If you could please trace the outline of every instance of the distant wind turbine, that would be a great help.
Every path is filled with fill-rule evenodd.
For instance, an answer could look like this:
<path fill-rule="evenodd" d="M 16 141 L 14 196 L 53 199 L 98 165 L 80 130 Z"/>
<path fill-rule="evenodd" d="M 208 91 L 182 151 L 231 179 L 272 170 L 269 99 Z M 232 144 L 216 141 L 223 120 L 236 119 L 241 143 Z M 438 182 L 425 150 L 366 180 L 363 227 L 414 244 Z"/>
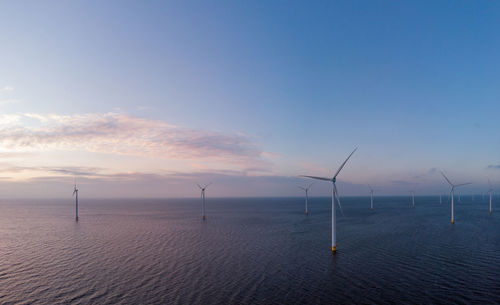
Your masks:
<path fill-rule="evenodd" d="M 76 194 L 75 201 L 76 199 L 75 204 L 75 210 L 76 220 L 77 222 L 79 218 L 78 215 L 78 189 L 76 183 L 76 182 L 75 180 L 74 189 L 72 196 L 75 196 Z"/>
<path fill-rule="evenodd" d="M 490 181 L 488 178 L 489 190 L 488 189 L 489 197 L 489 212 L 491 215 L 492 211 L 492 197 L 493 189 Z"/>
<path fill-rule="evenodd" d="M 309 185 L 310 186 L 306 187 L 307 188 L 299 186 L 297 187 L 305 191 L 305 214 L 308 215 L 308 192 L 311 187 L 314 183 L 314 182 Z"/>
<path fill-rule="evenodd" d="M 454 224 L 454 188 L 466 185 L 471 184 L 472 183 L 466 183 L 454 185 L 446 176 L 441 170 L 441 173 L 447 182 L 450 184 L 451 188 L 450 194 L 451 200 L 451 223 Z"/>
<path fill-rule="evenodd" d="M 414 208 L 415 206 L 415 192 L 414 191 L 410 191 L 410 192 L 412 195 L 412 206 L 410 207 Z"/>
<path fill-rule="evenodd" d="M 336 219 L 335 202 L 335 198 L 336 198 L 340 210 L 342 214 L 343 214 L 338 195 L 338 192 L 336 186 L 336 178 L 340 172 L 347 162 L 357 149 L 356 147 L 349 156 L 345 160 L 338 169 L 334 176 L 330 178 L 311 176 L 302 175 L 300 176 L 305 177 L 324 181 L 328 181 L 332 183 L 332 236 L 331 249 L 334 254 L 337 246 L 336 241 Z"/>
<path fill-rule="evenodd" d="M 203 187 L 198 184 L 197 185 L 200 189 L 201 190 L 202 208 L 202 219 L 204 220 L 206 219 L 205 208 L 205 191 L 208 186 L 212 184 L 212 182 L 209 183 Z"/>
<path fill-rule="evenodd" d="M 369 184 L 368 186 L 370 190 L 370 198 L 371 196 L 370 200 L 371 198 L 370 205 L 370 209 L 373 210 L 373 197 L 374 191 Z"/>
<path fill-rule="evenodd" d="M 440 204 L 442 204 L 442 194 L 440 194 Z"/>

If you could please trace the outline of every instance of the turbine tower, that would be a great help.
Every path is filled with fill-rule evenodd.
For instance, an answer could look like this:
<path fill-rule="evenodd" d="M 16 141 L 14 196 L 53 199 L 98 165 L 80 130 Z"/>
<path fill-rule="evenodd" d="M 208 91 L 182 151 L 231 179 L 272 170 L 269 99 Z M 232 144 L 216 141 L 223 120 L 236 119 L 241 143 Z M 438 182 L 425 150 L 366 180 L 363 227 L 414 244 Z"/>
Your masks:
<path fill-rule="evenodd" d="M 349 156 L 345 160 L 338 169 L 334 176 L 330 178 L 311 176 L 301 175 L 301 177 L 305 177 L 324 181 L 328 181 L 332 183 L 332 238 L 331 247 L 332 253 L 335 253 L 337 245 L 336 240 L 336 219 L 335 200 L 336 198 L 340 210 L 342 214 L 343 214 L 338 195 L 338 192 L 336 186 L 336 179 L 338 175 L 347 162 L 357 149 L 356 147 Z"/>
<path fill-rule="evenodd" d="M 314 182 L 309 185 L 310 186 L 306 187 L 307 188 L 299 186 L 297 187 L 305 191 L 305 214 L 308 215 L 308 192 L 311 187 L 314 183 Z"/>
<path fill-rule="evenodd" d="M 414 208 L 415 206 L 415 192 L 414 191 L 410 191 L 410 192 L 412 195 L 412 206 L 410 207 Z"/>
<path fill-rule="evenodd" d="M 491 215 L 492 211 L 492 197 L 493 189 L 490 181 L 488 178 L 489 188 L 488 192 L 489 194 L 489 212 Z"/>
<path fill-rule="evenodd" d="M 454 224 L 454 188 L 466 185 L 471 184 L 472 183 L 466 183 L 454 185 L 446 176 L 441 170 L 441 173 L 447 182 L 450 184 L 451 188 L 450 194 L 451 200 L 451 223 Z"/>
<path fill-rule="evenodd" d="M 440 204 L 442 204 L 442 195 L 440 193 Z"/>
<path fill-rule="evenodd" d="M 370 209 L 373 210 L 373 198 L 374 190 L 372 189 L 370 185 L 368 185 L 368 186 L 370 190 L 370 198 L 371 196 L 370 200 L 371 198 L 370 203 Z"/>
<path fill-rule="evenodd" d="M 205 191 L 208 186 L 212 184 L 211 182 L 209 183 L 203 187 L 198 184 L 196 185 L 200 188 L 201 192 L 202 208 L 202 219 L 204 220 L 206 219 L 205 208 Z"/>
<path fill-rule="evenodd" d="M 76 181 L 75 180 L 74 189 L 72 196 L 76 196 L 75 199 L 76 200 L 75 203 L 75 214 L 76 220 L 77 222 L 79 218 L 78 215 L 78 189 L 76 183 Z"/>

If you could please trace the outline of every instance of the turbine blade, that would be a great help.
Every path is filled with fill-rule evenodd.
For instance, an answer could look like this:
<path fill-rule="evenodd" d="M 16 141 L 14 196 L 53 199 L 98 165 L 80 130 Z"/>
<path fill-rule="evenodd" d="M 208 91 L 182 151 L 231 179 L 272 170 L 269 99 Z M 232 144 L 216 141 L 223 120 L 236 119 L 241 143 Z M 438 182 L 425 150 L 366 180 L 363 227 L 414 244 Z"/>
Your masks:
<path fill-rule="evenodd" d="M 196 184 L 200 189 L 204 189 L 197 183 Z"/>
<path fill-rule="evenodd" d="M 335 183 L 333 184 L 335 191 L 335 195 L 337 196 L 335 196 L 337 200 L 338 205 L 342 216 L 344 216 L 344 214 L 340 203 L 338 190 L 337 189 Z"/>
<path fill-rule="evenodd" d="M 305 191 L 306 191 L 306 188 L 304 188 L 300 186 L 297 187 Z"/>
<path fill-rule="evenodd" d="M 473 183 L 461 183 L 463 184 L 454 185 L 454 187 L 458 187 L 471 184 Z"/>
<path fill-rule="evenodd" d="M 74 196 L 76 192 L 76 189 L 75 189 L 72 194 L 72 196 Z"/>
<path fill-rule="evenodd" d="M 208 186 L 212 184 L 212 182 L 208 183 L 207 186 L 206 184 L 204 188 L 206 189 Z"/>
<path fill-rule="evenodd" d="M 332 179 L 336 178 L 337 176 L 340 172 L 347 162 L 357 149 L 357 147 L 356 147 L 343 163 L 341 165 L 334 176 L 333 177 Z"/>
<path fill-rule="evenodd" d="M 450 185 L 453 186 L 453 184 L 451 182 L 441 170 L 442 177 L 443 176 Z"/>
<path fill-rule="evenodd" d="M 305 177 L 319 180 L 328 181 L 332 181 L 332 179 L 323 177 L 311 176 L 304 175 L 300 175 L 300 177 Z"/>
<path fill-rule="evenodd" d="M 309 189 L 310 189 L 315 182 L 313 182 L 306 188 Z"/>

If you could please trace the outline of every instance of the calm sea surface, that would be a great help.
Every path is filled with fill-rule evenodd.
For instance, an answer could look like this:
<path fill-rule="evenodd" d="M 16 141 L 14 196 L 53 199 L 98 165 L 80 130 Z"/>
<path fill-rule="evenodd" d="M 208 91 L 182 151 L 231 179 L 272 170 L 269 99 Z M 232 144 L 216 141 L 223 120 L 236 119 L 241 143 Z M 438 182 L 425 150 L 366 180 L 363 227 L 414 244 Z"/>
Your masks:
<path fill-rule="evenodd" d="M 416 197 L 416 208 L 410 209 L 408 197 L 379 197 L 375 199 L 375 211 L 370 211 L 368 197 L 343 198 L 344 218 L 338 212 L 338 253 L 332 256 L 330 249 L 331 207 L 329 198 L 310 198 L 309 217 L 303 214 L 303 200 L 298 198 L 222 199 L 207 198 L 207 221 L 201 221 L 199 199 L 155 200 L 87 200 L 81 195 L 79 223 L 74 221 L 74 203 L 71 198 L 66 201 L 0 201 L 0 304 L 333 304 L 444 304 L 500 304 L 500 199 L 495 203 L 497 210 L 489 216 L 487 200 L 464 199 L 455 206 L 456 224 L 450 225 L 450 206 L 447 202 L 440 205 L 437 197 Z"/>

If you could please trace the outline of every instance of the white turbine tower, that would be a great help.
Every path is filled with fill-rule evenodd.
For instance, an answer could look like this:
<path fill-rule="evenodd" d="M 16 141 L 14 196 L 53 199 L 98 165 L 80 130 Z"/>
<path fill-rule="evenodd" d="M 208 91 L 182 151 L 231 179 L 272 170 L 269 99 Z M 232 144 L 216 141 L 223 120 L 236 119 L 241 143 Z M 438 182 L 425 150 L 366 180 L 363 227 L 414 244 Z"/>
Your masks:
<path fill-rule="evenodd" d="M 370 200 L 371 198 L 370 203 L 370 209 L 373 210 L 373 198 L 374 190 L 372 189 L 370 185 L 368 185 L 368 186 L 370 190 L 370 198 L 371 196 Z"/>
<path fill-rule="evenodd" d="M 208 186 L 212 184 L 211 182 L 209 183 L 203 187 L 198 184 L 196 185 L 200 188 L 201 192 L 202 208 L 202 219 L 204 220 L 206 219 L 205 208 L 205 191 Z"/>
<path fill-rule="evenodd" d="M 76 183 L 76 181 L 75 180 L 74 189 L 72 196 L 75 196 L 76 194 L 75 201 L 76 199 L 75 204 L 75 214 L 76 220 L 77 222 L 79 218 L 78 215 L 78 189 Z"/>
<path fill-rule="evenodd" d="M 336 186 L 336 178 L 349 159 L 357 149 L 356 147 L 352 152 L 341 165 L 335 174 L 332 178 L 319 177 L 313 176 L 308 176 L 302 175 L 300 176 L 305 177 L 324 181 L 328 181 L 332 183 L 332 238 L 331 249 L 334 254 L 337 246 L 336 241 L 336 221 L 335 200 L 336 197 L 341 213 L 343 214 L 338 195 L 338 192 Z"/>
<path fill-rule="evenodd" d="M 412 195 L 412 206 L 410 207 L 414 208 L 415 206 L 415 192 L 414 191 L 410 191 L 410 192 Z"/>
<path fill-rule="evenodd" d="M 450 184 L 451 188 L 450 194 L 451 200 L 451 223 L 454 224 L 454 188 L 466 185 L 471 184 L 472 183 L 466 183 L 454 185 L 446 176 L 441 170 L 441 173 L 447 182 Z"/>
<path fill-rule="evenodd" d="M 311 183 L 308 187 L 303 187 L 299 186 L 297 187 L 305 191 L 305 214 L 308 215 L 308 192 L 311 187 L 314 183 L 315 182 Z"/>
<path fill-rule="evenodd" d="M 489 187 L 488 191 L 489 195 L 489 212 L 491 215 L 492 211 L 492 195 L 493 189 L 490 181 L 488 178 Z"/>

